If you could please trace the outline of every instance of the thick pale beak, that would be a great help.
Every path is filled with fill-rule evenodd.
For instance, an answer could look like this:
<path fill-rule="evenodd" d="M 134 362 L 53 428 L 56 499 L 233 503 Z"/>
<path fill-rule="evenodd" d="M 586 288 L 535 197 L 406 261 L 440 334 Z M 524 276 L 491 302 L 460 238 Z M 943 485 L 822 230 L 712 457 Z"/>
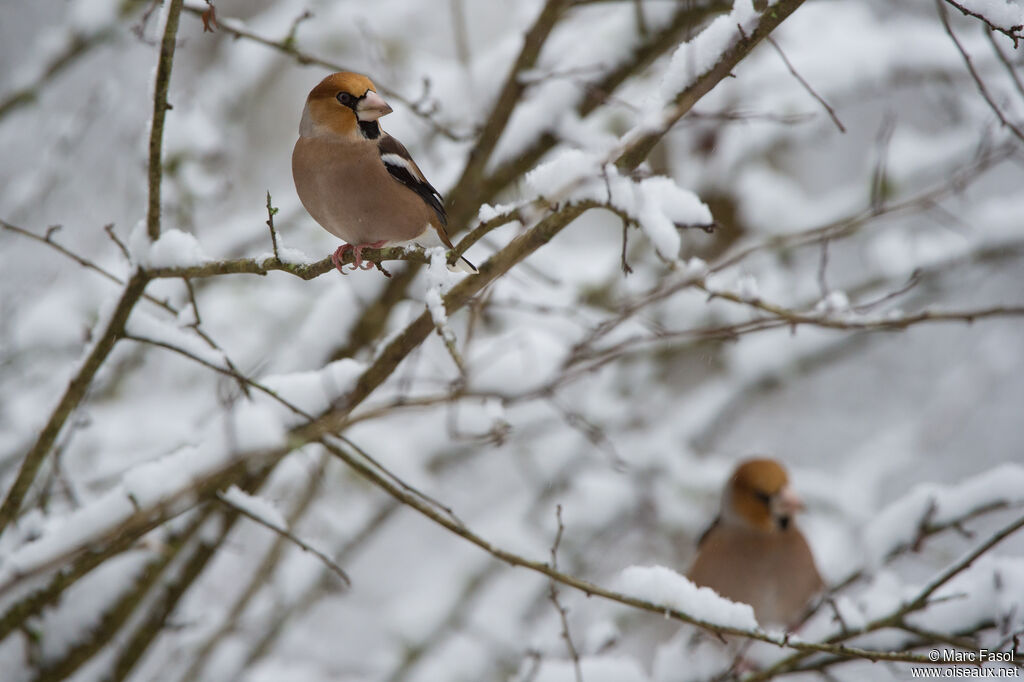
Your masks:
<path fill-rule="evenodd" d="M 392 112 L 393 110 L 375 91 L 368 91 L 364 97 L 359 102 L 356 109 L 358 119 L 361 121 L 374 121 L 380 117 Z"/>
<path fill-rule="evenodd" d="M 776 495 L 773 500 L 774 513 L 778 517 L 790 517 L 805 509 L 805 505 L 802 501 L 790 487 L 786 486 L 781 489 Z"/>

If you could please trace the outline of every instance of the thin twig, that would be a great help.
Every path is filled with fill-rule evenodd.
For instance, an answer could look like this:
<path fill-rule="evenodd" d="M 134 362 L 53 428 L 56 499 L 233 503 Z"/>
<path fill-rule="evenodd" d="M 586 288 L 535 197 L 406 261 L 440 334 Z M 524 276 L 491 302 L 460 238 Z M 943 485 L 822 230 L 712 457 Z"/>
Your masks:
<path fill-rule="evenodd" d="M 274 222 L 274 216 L 279 212 L 278 208 L 272 206 L 271 199 L 271 195 L 269 190 L 267 190 L 266 197 L 266 205 L 268 216 L 266 223 L 269 229 L 271 239 L 274 258 L 279 260 L 278 244 Z"/>
<path fill-rule="evenodd" d="M 837 116 L 834 110 L 810 85 L 795 69 L 786 56 L 776 41 L 769 34 L 766 39 L 778 53 L 788 70 L 816 101 L 818 101 L 827 112 L 841 133 L 845 133 L 846 129 Z"/>
<path fill-rule="evenodd" d="M 131 256 L 126 246 L 117 235 L 114 230 L 114 223 L 109 223 L 103 228 L 109 237 L 120 250 L 126 261 L 130 262 Z"/>
<path fill-rule="evenodd" d="M 83 267 L 96 273 L 108 280 L 123 287 L 125 282 L 114 274 L 91 261 L 69 250 L 52 239 L 52 233 L 49 229 L 44 237 L 17 226 L 0 219 L 0 228 L 6 229 L 51 247 L 66 257 L 76 262 Z M 162 308 L 173 315 L 177 316 L 179 311 L 166 302 L 147 294 L 143 294 L 144 299 Z"/>
<path fill-rule="evenodd" d="M 722 635 L 735 635 L 768 643 L 783 648 L 789 648 L 808 653 L 823 652 L 851 658 L 928 663 L 927 656 L 906 652 L 870 650 L 838 644 L 808 642 L 786 636 L 770 634 L 761 630 L 751 630 L 722 625 L 694 617 L 682 611 L 617 592 L 554 569 L 548 563 L 525 558 L 494 545 L 464 526 L 456 525 L 417 499 L 389 483 L 342 449 L 324 443 L 328 451 L 340 458 L 356 471 L 389 494 L 426 517 L 502 561 L 543 575 L 591 596 L 595 596 L 652 613 L 656 616 L 685 622 Z"/>
<path fill-rule="evenodd" d="M 984 33 L 997 57 L 1002 64 L 1012 80 L 1017 91 L 1024 98 L 1024 85 L 1014 66 L 1003 52 L 995 40 L 993 32 L 986 30 Z"/>
<path fill-rule="evenodd" d="M 952 41 L 961 55 L 966 67 L 985 101 L 1004 127 L 1008 127 L 1018 139 L 1024 142 L 1024 132 L 1008 120 L 993 99 L 979 74 L 976 70 L 969 55 L 956 36 L 949 22 L 944 2 L 950 2 L 956 6 L 951 0 L 936 0 L 936 6 L 945 31 Z"/>
<path fill-rule="evenodd" d="M 222 493 L 217 493 L 218 501 L 260 525 L 276 533 L 294 544 L 304 551 L 313 555 L 344 582 L 347 586 L 351 586 L 351 580 L 345 571 L 323 552 L 312 546 L 287 529 L 280 527 L 245 508 L 244 506 L 236 504 L 229 499 Z"/>
<path fill-rule="evenodd" d="M 571 636 L 567 617 L 568 611 L 560 602 L 556 581 L 550 577 L 548 595 L 553 604 L 560 619 L 562 630 L 561 634 L 573 664 L 576 682 L 584 682 L 578 651 Z M 557 525 L 556 535 L 550 550 L 552 570 L 558 571 L 557 554 L 563 535 L 564 529 L 562 518 L 562 508 L 559 503 L 555 508 Z"/>
<path fill-rule="evenodd" d="M 981 21 L 992 31 L 997 31 L 1004 34 L 1013 41 L 1015 50 L 1018 46 L 1019 41 L 1024 35 L 1024 25 L 1017 25 L 1006 28 L 993 24 L 982 14 L 969 9 L 954 0 L 944 0 L 949 4 L 957 9 L 967 16 L 971 16 Z"/>

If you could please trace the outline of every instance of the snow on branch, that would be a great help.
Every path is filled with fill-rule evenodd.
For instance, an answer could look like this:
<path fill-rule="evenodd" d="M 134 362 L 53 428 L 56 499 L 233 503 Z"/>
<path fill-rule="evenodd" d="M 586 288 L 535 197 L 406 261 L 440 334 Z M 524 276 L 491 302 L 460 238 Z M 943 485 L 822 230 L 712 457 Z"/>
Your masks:
<path fill-rule="evenodd" d="M 943 0 L 964 14 L 971 16 L 985 23 L 990 30 L 1002 33 L 1013 40 L 1015 49 L 1024 34 L 1024 7 L 1010 0 Z"/>
<path fill-rule="evenodd" d="M 923 537 L 945 527 L 956 527 L 977 514 L 1000 508 L 1024 505 L 1024 467 L 1013 464 L 1005 464 L 953 485 L 925 484 L 917 486 L 906 495 L 881 511 L 868 525 L 865 531 L 865 543 L 869 565 L 876 565 L 900 549 L 918 546 Z"/>
<path fill-rule="evenodd" d="M 526 174 L 526 181 L 538 196 L 550 202 L 585 202 L 605 205 L 616 210 L 639 225 L 655 246 L 660 256 L 667 261 L 674 262 L 678 259 L 681 242 L 679 234 L 680 227 L 713 225 L 710 210 L 696 195 L 677 186 L 670 178 L 658 176 L 635 180 L 623 174 L 612 164 L 602 165 L 599 155 L 570 149 Z"/>

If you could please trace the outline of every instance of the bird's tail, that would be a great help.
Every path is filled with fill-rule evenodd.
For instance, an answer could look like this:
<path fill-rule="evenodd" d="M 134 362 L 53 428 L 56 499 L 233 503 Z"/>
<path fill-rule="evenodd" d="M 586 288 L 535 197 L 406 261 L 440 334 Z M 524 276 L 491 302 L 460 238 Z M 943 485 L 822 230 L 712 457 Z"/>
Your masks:
<path fill-rule="evenodd" d="M 430 225 L 418 238 L 402 244 L 415 244 L 425 249 L 428 249 L 441 246 L 446 249 L 454 248 L 446 236 L 442 239 L 436 227 Z M 467 259 L 463 256 L 452 265 L 447 266 L 449 271 L 467 273 L 473 274 L 478 273 L 478 269 Z"/>
<path fill-rule="evenodd" d="M 464 257 L 462 257 L 452 265 L 448 265 L 448 271 L 475 274 L 479 272 L 474 264 Z"/>

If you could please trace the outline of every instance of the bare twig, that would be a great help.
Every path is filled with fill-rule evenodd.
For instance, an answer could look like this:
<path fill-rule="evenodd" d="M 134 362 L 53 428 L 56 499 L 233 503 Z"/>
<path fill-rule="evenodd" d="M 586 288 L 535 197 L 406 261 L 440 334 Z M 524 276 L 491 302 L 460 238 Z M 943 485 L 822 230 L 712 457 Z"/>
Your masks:
<path fill-rule="evenodd" d="M 126 260 L 130 262 L 131 256 L 126 246 L 117 235 L 114 229 L 114 223 L 106 224 L 103 229 L 118 248 Z"/>
<path fill-rule="evenodd" d="M 279 209 L 271 205 L 271 195 L 269 190 L 267 190 L 266 197 L 266 205 L 268 216 L 266 223 L 270 233 L 274 258 L 279 260 L 278 246 L 276 232 L 274 224 L 274 216 L 278 213 Z"/>
<path fill-rule="evenodd" d="M 815 100 L 818 101 L 827 112 L 841 133 L 845 133 L 846 129 L 837 116 L 834 110 L 810 85 L 795 69 L 786 56 L 776 41 L 770 35 L 765 38 L 777 52 L 787 68 L 790 72 Z"/>
<path fill-rule="evenodd" d="M 963 11 L 967 12 L 950 0 L 936 0 L 936 6 L 944 28 L 946 32 L 962 56 L 964 63 L 982 96 L 1002 125 L 1007 128 L 1020 140 L 1024 143 L 1024 132 L 1007 119 L 988 91 L 982 79 L 975 68 L 969 55 L 956 36 L 949 22 L 946 9 L 943 2 L 949 2 Z"/>
<path fill-rule="evenodd" d="M 560 602 L 556 581 L 552 577 L 549 581 L 549 597 L 553 604 L 560 619 L 562 630 L 562 637 L 566 644 L 567 650 L 573 663 L 576 682 L 584 682 L 578 651 L 571 636 L 567 617 L 568 611 Z M 552 569 L 558 571 L 557 554 L 564 531 L 561 512 L 563 508 L 558 504 L 556 510 L 557 531 L 550 552 Z"/>
<path fill-rule="evenodd" d="M 954 0 L 943 0 L 961 12 L 966 16 L 971 16 L 981 21 L 987 26 L 990 31 L 997 31 L 1004 34 L 1012 40 L 1016 49 L 1020 40 L 1024 35 L 1024 25 L 1017 25 L 1005 28 L 994 24 L 982 14 L 971 10 Z"/>
<path fill-rule="evenodd" d="M 0 227 L 49 246 L 68 258 L 75 261 L 83 267 L 96 273 L 108 280 L 123 287 L 125 282 L 114 274 L 91 261 L 69 250 L 52 239 L 52 234 L 49 229 L 45 236 L 40 236 L 26 229 L 19 227 L 0 219 Z M 165 301 L 156 298 L 147 294 L 143 294 L 144 299 L 162 308 L 173 315 L 177 315 L 178 311 Z"/>
<path fill-rule="evenodd" d="M 984 33 L 997 57 L 1004 67 L 1013 82 L 1016 89 L 1019 94 L 1024 98 L 1024 84 L 1017 72 L 1017 70 L 1000 48 L 995 39 L 992 31 L 985 30 Z"/>
<path fill-rule="evenodd" d="M 294 544 L 304 551 L 313 555 L 325 566 L 341 579 L 346 585 L 351 586 L 351 581 L 346 572 L 324 553 L 303 540 L 286 528 L 280 527 L 247 509 L 243 506 L 235 504 L 222 493 L 217 493 L 217 499 L 223 504 L 260 525 L 276 533 Z"/>
<path fill-rule="evenodd" d="M 749 630 L 722 625 L 696 618 L 684 612 L 611 590 L 556 570 L 547 563 L 528 559 L 494 545 L 464 526 L 456 525 L 417 499 L 392 485 L 343 450 L 325 444 L 328 450 L 383 490 L 403 503 L 500 560 L 541 574 L 562 584 L 581 591 L 590 596 L 596 596 L 651 613 L 658 617 L 681 621 L 724 635 L 735 635 L 807 653 L 824 652 L 850 658 L 928 663 L 927 657 L 909 652 L 877 651 L 837 644 L 808 642 L 779 635 L 773 635 L 760 630 Z"/>

